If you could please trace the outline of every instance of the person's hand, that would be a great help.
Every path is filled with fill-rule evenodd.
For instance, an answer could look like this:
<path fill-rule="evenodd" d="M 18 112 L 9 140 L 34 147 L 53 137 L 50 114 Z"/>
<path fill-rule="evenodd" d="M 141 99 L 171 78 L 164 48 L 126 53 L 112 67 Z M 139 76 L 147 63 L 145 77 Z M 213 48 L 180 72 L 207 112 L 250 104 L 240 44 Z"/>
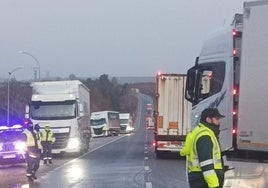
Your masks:
<path fill-rule="evenodd" d="M 231 170 L 235 169 L 233 168 L 235 167 L 231 167 L 231 168 L 227 165 L 226 164 L 223 168 L 224 172 Z"/>

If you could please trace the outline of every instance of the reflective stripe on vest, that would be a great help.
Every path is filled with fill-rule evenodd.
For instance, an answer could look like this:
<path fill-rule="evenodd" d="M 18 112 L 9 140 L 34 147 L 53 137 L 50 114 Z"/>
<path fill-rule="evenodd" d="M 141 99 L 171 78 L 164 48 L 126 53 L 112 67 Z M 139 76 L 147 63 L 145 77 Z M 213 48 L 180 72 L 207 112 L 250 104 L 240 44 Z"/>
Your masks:
<path fill-rule="evenodd" d="M 50 131 L 48 131 L 44 130 L 41 134 L 41 141 L 45 141 L 54 142 L 55 140 L 54 134 Z"/>
<path fill-rule="evenodd" d="M 191 143 L 191 150 L 189 155 L 187 159 L 188 159 L 188 170 L 191 172 L 203 171 L 201 169 L 201 164 L 204 166 L 208 164 L 212 164 L 214 165 L 214 169 L 222 169 L 221 152 L 219 144 L 212 130 L 211 130 L 205 126 L 201 123 L 199 123 L 199 126 L 195 128 L 191 134 L 192 134 L 191 137 L 193 139 Z M 200 164 L 197 153 L 196 144 L 197 140 L 201 137 L 206 135 L 210 137 L 213 144 L 213 149 L 212 153 L 214 158 L 203 162 Z"/>
<path fill-rule="evenodd" d="M 35 142 L 34 138 L 32 134 L 29 130 L 25 129 L 23 132 L 23 134 L 25 134 L 27 138 L 26 142 L 26 146 L 28 147 L 32 147 L 35 146 Z M 36 134 L 37 144 L 38 149 L 39 149 L 43 148 L 41 146 L 40 140 L 38 138 L 38 133 L 34 132 Z"/>

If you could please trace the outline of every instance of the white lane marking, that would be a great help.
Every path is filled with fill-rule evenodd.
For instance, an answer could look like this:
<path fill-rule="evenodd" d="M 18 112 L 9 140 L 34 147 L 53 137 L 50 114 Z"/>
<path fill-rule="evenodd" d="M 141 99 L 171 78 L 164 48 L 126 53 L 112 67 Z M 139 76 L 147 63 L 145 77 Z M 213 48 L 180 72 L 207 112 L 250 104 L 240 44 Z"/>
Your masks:
<path fill-rule="evenodd" d="M 143 158 L 146 160 L 148 160 L 148 157 Z"/>
<path fill-rule="evenodd" d="M 98 147 L 92 150 L 91 150 L 88 152 L 79 157 L 79 158 L 87 154 L 88 153 L 90 153 L 97 150 L 98 149 L 99 149 L 105 146 L 118 140 L 127 136 L 128 135 L 123 135 L 125 136 L 122 136 L 113 140 Z"/>
<path fill-rule="evenodd" d="M 149 148 L 145 147 L 145 151 L 146 150 Z"/>
<path fill-rule="evenodd" d="M 145 171 L 149 171 L 149 166 L 145 166 Z"/>
<path fill-rule="evenodd" d="M 147 151 L 143 152 L 146 154 L 149 152 Z"/>
<path fill-rule="evenodd" d="M 123 135 L 125 136 L 120 136 L 120 137 L 110 141 L 111 142 L 108 142 L 92 150 L 91 150 L 88 152 L 76 158 L 71 160 L 72 161 L 68 161 L 60 166 L 59 166 L 55 168 L 51 171 L 46 174 L 45 176 L 50 174 L 50 173 L 59 169 L 62 168 L 70 163 L 71 163 L 79 159 L 80 158 L 81 158 L 85 155 L 89 153 L 91 153 L 105 146 L 118 140 L 127 136 L 128 135 Z"/>
<path fill-rule="evenodd" d="M 150 182 L 146 182 L 146 188 L 152 188 L 152 183 Z"/>

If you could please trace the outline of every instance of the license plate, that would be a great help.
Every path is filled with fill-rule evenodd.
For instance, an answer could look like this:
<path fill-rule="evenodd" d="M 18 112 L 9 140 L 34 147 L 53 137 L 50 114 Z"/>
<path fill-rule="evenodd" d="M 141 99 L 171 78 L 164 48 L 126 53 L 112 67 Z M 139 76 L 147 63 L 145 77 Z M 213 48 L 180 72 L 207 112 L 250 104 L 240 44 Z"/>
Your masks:
<path fill-rule="evenodd" d="M 6 154 L 8 155 L 3 155 L 3 159 L 7 159 L 14 158 L 17 156 L 14 154 Z"/>

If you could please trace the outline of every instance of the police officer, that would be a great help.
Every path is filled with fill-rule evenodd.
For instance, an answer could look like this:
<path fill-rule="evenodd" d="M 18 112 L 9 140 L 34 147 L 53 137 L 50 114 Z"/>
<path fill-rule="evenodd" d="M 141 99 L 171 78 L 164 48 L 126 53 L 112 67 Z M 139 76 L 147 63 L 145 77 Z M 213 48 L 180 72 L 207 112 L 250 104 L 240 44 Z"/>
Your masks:
<path fill-rule="evenodd" d="M 43 156 L 44 164 L 48 164 L 47 163 L 48 160 L 49 164 L 52 164 L 52 145 L 55 141 L 55 137 L 52 131 L 51 132 L 51 128 L 49 124 L 48 123 L 45 127 L 45 128 L 41 133 L 41 141 L 43 148 Z"/>
<path fill-rule="evenodd" d="M 36 175 L 35 174 L 36 172 L 39 168 L 40 159 L 42 146 L 41 145 L 40 138 L 36 130 L 34 130 L 34 128 L 33 123 L 29 120 L 26 125 L 27 127 L 22 133 L 23 140 L 25 141 L 27 148 L 27 150 L 25 156 L 27 164 L 26 175 L 29 181 L 33 181 L 33 179 L 37 179 Z"/>
<path fill-rule="evenodd" d="M 190 188 L 222 188 L 224 181 L 224 169 L 222 157 L 221 150 L 218 138 L 220 132 L 219 128 L 220 124 L 220 118 L 226 117 L 219 113 L 218 109 L 214 108 L 207 108 L 202 112 L 199 124 L 187 135 L 185 144 L 184 148 L 180 152 L 180 156 L 187 156 L 188 170 L 188 177 Z"/>

